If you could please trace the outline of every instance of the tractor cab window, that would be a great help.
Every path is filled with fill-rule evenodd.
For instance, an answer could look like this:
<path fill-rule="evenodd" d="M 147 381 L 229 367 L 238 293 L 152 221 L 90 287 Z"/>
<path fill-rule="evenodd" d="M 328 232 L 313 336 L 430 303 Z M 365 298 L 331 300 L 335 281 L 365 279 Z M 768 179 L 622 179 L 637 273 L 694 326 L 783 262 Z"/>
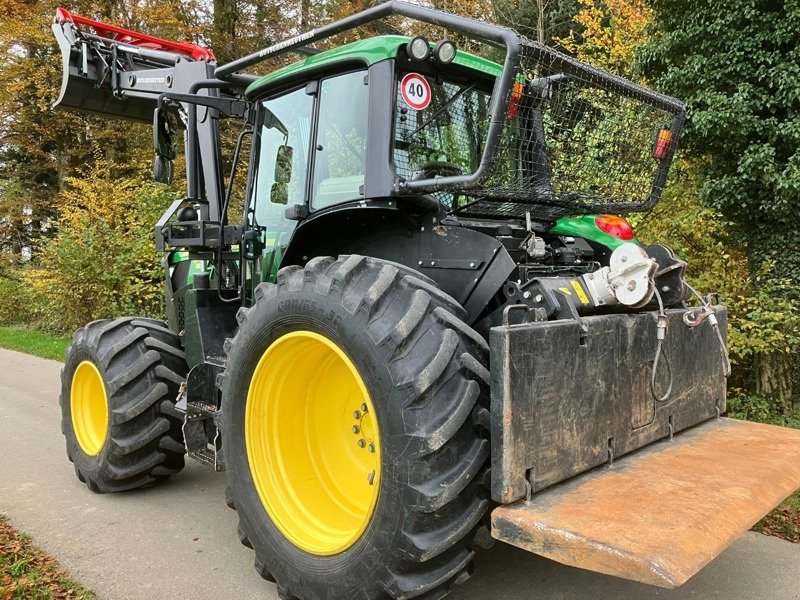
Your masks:
<path fill-rule="evenodd" d="M 289 206 L 306 203 L 307 171 L 313 104 L 313 98 L 302 88 L 281 96 L 263 101 L 260 105 L 256 138 L 257 150 L 254 181 L 251 194 L 249 224 L 261 230 L 264 249 L 261 271 L 256 278 L 263 281 L 271 279 L 276 271 L 296 222 L 286 219 L 285 213 Z"/>
<path fill-rule="evenodd" d="M 356 200 L 363 196 L 366 152 L 368 97 L 366 71 L 358 71 L 321 80 L 319 87 L 319 114 L 314 163 L 314 173 L 311 208 L 316 209 L 324 208 L 347 201 Z"/>
<path fill-rule="evenodd" d="M 491 90 L 484 81 L 477 78 L 458 80 L 437 75 L 401 71 L 398 75 L 394 121 L 393 162 L 397 176 L 407 180 L 472 173 L 477 169 L 483 150 L 482 144 L 486 138 Z"/>

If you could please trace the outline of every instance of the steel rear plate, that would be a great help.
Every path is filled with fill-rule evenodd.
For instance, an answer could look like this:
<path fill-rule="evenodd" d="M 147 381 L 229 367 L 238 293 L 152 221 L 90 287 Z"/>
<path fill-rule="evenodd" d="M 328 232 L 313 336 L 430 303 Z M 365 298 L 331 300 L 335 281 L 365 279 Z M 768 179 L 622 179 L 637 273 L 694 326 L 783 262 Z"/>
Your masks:
<path fill-rule="evenodd" d="M 653 444 L 606 467 L 602 467 L 534 495 L 531 499 L 496 508 L 492 514 L 492 533 L 495 538 L 561 563 L 666 588 L 681 586 L 796 489 L 800 488 L 800 431 L 724 418 L 713 420 L 678 435 L 672 440 Z"/>

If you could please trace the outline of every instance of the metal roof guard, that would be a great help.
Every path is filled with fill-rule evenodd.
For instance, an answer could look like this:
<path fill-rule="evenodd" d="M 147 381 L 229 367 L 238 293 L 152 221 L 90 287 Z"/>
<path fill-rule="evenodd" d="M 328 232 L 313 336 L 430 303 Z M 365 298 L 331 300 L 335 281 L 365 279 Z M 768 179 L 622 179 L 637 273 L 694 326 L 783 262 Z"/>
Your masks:
<path fill-rule="evenodd" d="M 517 217 L 542 206 L 568 207 L 578 212 L 628 212 L 651 209 L 660 197 L 684 121 L 685 108 L 678 100 L 652 91 L 616 75 L 607 73 L 527 38 L 510 29 L 396 0 L 389 1 L 354 15 L 278 43 L 216 68 L 214 76 L 223 80 L 257 63 L 290 52 L 308 53 L 310 44 L 390 16 L 400 16 L 449 29 L 476 41 L 505 50 L 502 74 L 495 81 L 489 108 L 489 123 L 479 164 L 472 173 L 411 180 L 401 175 L 395 183 L 399 193 L 428 193 L 440 191 L 461 193 L 471 200 L 459 211 L 471 214 Z M 538 144 L 542 150 L 523 156 L 520 148 Z"/>

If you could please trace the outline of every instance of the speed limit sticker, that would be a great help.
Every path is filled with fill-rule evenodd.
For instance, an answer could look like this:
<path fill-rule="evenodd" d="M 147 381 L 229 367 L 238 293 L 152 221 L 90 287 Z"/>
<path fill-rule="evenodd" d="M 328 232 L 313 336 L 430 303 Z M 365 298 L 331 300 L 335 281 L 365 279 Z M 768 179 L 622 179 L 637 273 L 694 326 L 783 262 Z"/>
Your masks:
<path fill-rule="evenodd" d="M 428 107 L 431 101 L 431 89 L 429 84 L 425 78 L 420 74 L 416 73 L 409 73 L 402 78 L 401 85 L 401 92 L 403 100 L 408 104 L 410 108 L 417 110 L 422 110 Z"/>

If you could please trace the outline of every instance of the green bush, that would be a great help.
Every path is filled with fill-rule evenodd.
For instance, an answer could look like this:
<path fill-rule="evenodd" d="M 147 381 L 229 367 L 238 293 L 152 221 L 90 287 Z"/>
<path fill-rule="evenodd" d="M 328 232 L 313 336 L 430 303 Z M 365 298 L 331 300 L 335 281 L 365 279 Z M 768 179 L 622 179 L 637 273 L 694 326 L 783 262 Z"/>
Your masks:
<path fill-rule="evenodd" d="M 29 322 L 29 300 L 24 281 L 20 280 L 16 272 L 7 272 L 0 275 L 0 326 L 24 324 Z"/>
<path fill-rule="evenodd" d="M 170 191 L 156 184 L 127 181 L 111 183 L 98 179 L 74 181 L 70 198 L 75 201 L 59 222 L 58 233 L 42 250 L 40 266 L 27 268 L 23 275 L 30 285 L 32 298 L 31 320 L 46 330 L 57 332 L 71 331 L 92 320 L 127 315 L 138 315 L 163 318 L 163 274 L 153 242 L 153 227 L 171 199 Z"/>
<path fill-rule="evenodd" d="M 748 257 L 747 241 L 736 234 L 736 227 L 713 209 L 702 205 L 699 200 L 701 179 L 696 168 L 685 162 L 678 162 L 674 167 L 668 187 L 661 202 L 651 213 L 634 218 L 638 237 L 646 243 L 662 243 L 672 248 L 677 256 L 688 262 L 687 278 L 702 294 L 713 292 L 727 306 L 729 320 L 728 343 L 734 370 L 729 383 L 730 389 L 739 390 L 738 412 L 764 416 L 763 398 L 756 395 L 762 386 L 763 365 L 772 361 L 780 362 L 800 353 L 800 302 L 793 300 L 787 292 L 793 283 L 774 277 L 773 263 L 765 262 L 753 273 Z M 785 416 L 792 411 L 791 403 L 784 400 L 777 412 Z"/>
<path fill-rule="evenodd" d="M 727 404 L 727 415 L 733 418 L 775 424 L 784 424 L 785 418 L 779 408 L 769 398 L 759 395 L 736 394 L 729 397 Z"/>

